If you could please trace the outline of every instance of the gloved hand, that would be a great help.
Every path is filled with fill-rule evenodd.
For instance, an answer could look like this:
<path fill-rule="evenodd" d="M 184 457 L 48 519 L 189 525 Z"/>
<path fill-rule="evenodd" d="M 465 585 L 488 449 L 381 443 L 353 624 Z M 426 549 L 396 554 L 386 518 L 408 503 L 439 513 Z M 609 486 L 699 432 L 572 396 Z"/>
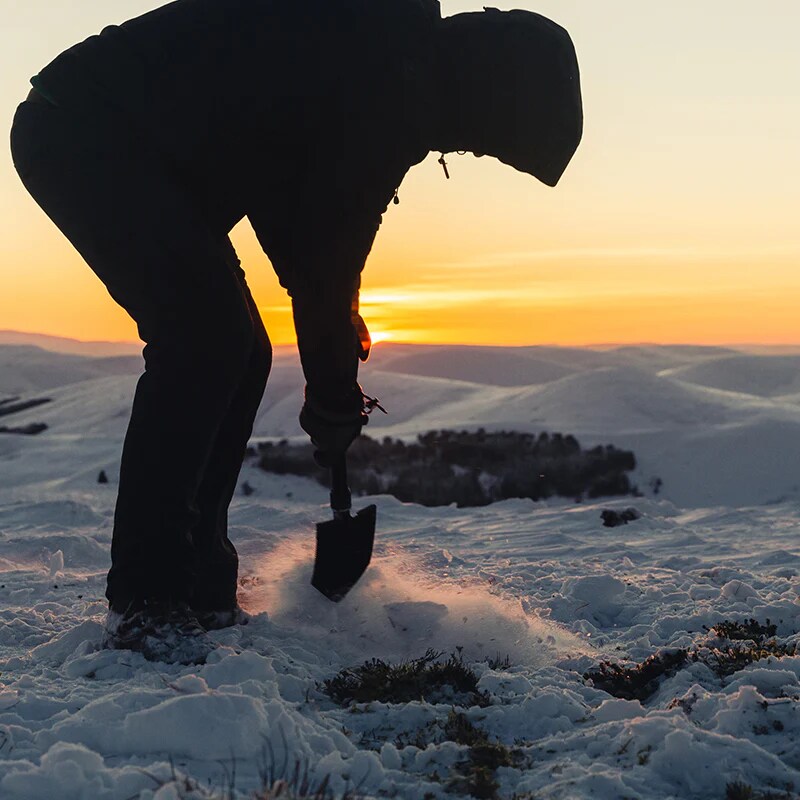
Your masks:
<path fill-rule="evenodd" d="M 360 433 L 363 426 L 367 423 L 369 418 L 364 405 L 364 397 L 360 387 L 356 384 L 351 394 L 324 405 L 306 389 L 305 402 L 299 417 L 301 427 L 310 437 L 315 449 L 314 458 L 320 466 L 327 467 L 338 457 L 344 454 Z"/>

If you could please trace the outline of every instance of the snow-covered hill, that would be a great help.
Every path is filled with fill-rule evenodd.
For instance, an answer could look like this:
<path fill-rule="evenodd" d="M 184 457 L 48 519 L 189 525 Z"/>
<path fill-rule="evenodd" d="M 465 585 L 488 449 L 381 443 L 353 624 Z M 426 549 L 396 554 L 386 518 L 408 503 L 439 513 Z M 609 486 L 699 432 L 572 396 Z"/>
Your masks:
<path fill-rule="evenodd" d="M 800 392 L 800 355 L 759 355 L 733 354 L 720 358 L 714 358 L 704 362 L 681 366 L 667 370 L 662 374 L 698 385 L 725 390 L 767 397 L 795 394 Z"/>
<path fill-rule="evenodd" d="M 23 345 L 34 346 L 51 352 L 94 357 L 105 357 L 125 355 L 137 355 L 141 354 L 142 344 L 133 342 L 84 341 L 49 335 L 8 330 L 0 330 L 0 346 L 11 345 Z"/>
<path fill-rule="evenodd" d="M 507 501 L 480 509 L 422 508 L 379 496 L 377 553 L 366 577 L 343 603 L 332 606 L 308 586 L 315 522 L 327 518 L 325 489 L 305 479 L 267 475 L 248 463 L 241 474 L 253 492 L 234 499 L 230 526 L 242 563 L 241 602 L 256 615 L 250 624 L 213 634 L 219 646 L 203 667 L 146 663 L 139 655 L 99 649 L 119 453 L 141 358 L 133 356 L 94 358 L 18 343 L 0 346 L 0 398 L 47 396 L 52 402 L 1 419 L 15 425 L 44 421 L 49 429 L 37 436 L 0 434 L 0 797 L 10 800 L 64 798 L 168 800 L 219 797 L 231 785 L 244 797 L 261 786 L 265 768 L 280 777 L 299 763 L 315 782 L 327 778 L 335 795 L 354 785 L 363 797 L 450 798 L 474 751 L 452 737 L 454 712 L 507 751 L 509 764 L 490 772 L 498 796 L 659 800 L 725 798 L 730 783 L 753 787 L 751 797 L 797 797 L 800 770 L 800 656 L 764 657 L 726 674 L 709 666 L 713 649 L 727 646 L 706 629 L 726 619 L 774 622 L 781 647 L 800 642 L 800 394 L 796 356 L 746 353 L 723 349 L 650 346 L 594 349 L 379 346 L 361 376 L 366 390 L 381 397 L 391 416 L 374 415 L 368 433 L 409 437 L 432 428 L 478 427 L 573 433 L 585 444 L 610 443 L 634 450 L 639 460 L 637 479 L 645 497 L 591 503 Z M 341 708 L 320 689 L 320 682 L 371 657 L 394 661 L 421 656 L 428 649 L 463 653 L 490 705 L 466 707 L 440 697 Z M 605 658 L 640 661 L 665 649 L 686 648 L 703 656 L 657 681 L 640 699 L 621 699 L 583 676 Z M 297 436 L 303 381 L 294 352 L 281 349 L 256 424 L 257 437 Z M 600 512 L 635 505 L 642 517 L 621 528 L 603 528 Z M 664 481 L 659 495 L 652 494 L 650 478 Z M 111 483 L 96 483 L 102 469 Z"/>
<path fill-rule="evenodd" d="M 141 356 L 127 355 L 102 357 L 57 353 L 30 345 L 0 345 L 0 395 L 22 395 L 41 392 L 49 389 L 100 377 L 138 374 L 142 368 Z"/>
<path fill-rule="evenodd" d="M 733 353 L 720 348 L 647 346 L 599 350 L 564 348 L 476 348 L 472 361 L 470 347 L 389 345 L 378 347 L 360 377 L 367 392 L 378 395 L 391 414 L 374 414 L 366 433 L 411 438 L 427 430 L 443 428 L 572 432 L 586 445 L 611 443 L 634 450 L 639 461 L 638 484 L 642 490 L 656 477 L 662 480 L 661 496 L 685 507 L 765 503 L 781 498 L 800 498 L 800 406 L 796 394 L 784 393 L 798 387 L 800 357 Z M 113 466 L 126 422 L 135 381 L 143 363 L 136 357 L 91 358 L 58 353 L 29 346 L 0 346 L 0 395 L 48 396 L 52 403 L 14 416 L 17 423 L 45 422 L 50 428 L 45 441 L 67 436 L 99 439 L 107 449 L 109 465 Z M 258 437 L 304 437 L 296 419 L 302 399 L 303 379 L 295 351 L 280 347 L 253 433 Z M 524 363 L 536 378 L 531 385 L 513 385 Z M 437 368 L 447 372 L 447 365 L 469 380 L 430 375 Z M 0 441 L 0 451 L 19 445 Z M 419 366 L 421 374 L 408 372 Z"/>

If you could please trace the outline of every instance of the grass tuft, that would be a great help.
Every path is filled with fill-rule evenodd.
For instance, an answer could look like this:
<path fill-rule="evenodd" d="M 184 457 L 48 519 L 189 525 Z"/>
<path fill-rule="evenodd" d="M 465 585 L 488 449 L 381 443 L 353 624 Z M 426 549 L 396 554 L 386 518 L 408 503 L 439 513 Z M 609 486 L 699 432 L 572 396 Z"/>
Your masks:
<path fill-rule="evenodd" d="M 474 725 L 463 713 L 452 710 L 444 724 L 444 734 L 447 739 L 468 747 L 466 758 L 455 765 L 455 774 L 450 780 L 447 786 L 448 790 L 487 800 L 496 800 L 499 786 L 495 775 L 497 768 L 519 766 L 523 758 L 522 752 L 518 749 L 512 749 L 501 743 L 490 741 L 486 733 Z"/>
<path fill-rule="evenodd" d="M 776 793 L 771 791 L 763 792 L 755 790 L 749 785 L 740 781 L 735 781 L 726 785 L 726 789 L 725 800 L 795 800 L 797 796 L 786 792 Z"/>
<path fill-rule="evenodd" d="M 656 692 L 663 681 L 692 663 L 703 663 L 719 678 L 728 677 L 756 662 L 769 657 L 781 658 L 798 655 L 797 644 L 784 644 L 773 638 L 777 629 L 768 619 L 763 626 L 754 619 L 743 622 L 724 621 L 706 629 L 715 631 L 718 637 L 727 639 L 735 643 L 720 647 L 698 647 L 657 654 L 649 657 L 643 663 L 624 666 L 608 661 L 601 662 L 598 666 L 584 674 L 584 678 L 593 682 L 594 686 L 617 698 L 645 702 Z"/>
<path fill-rule="evenodd" d="M 245 794 L 236 791 L 236 762 L 221 764 L 225 774 L 223 785 L 218 788 L 204 785 L 190 776 L 179 773 L 170 757 L 170 778 L 164 779 L 142 770 L 156 785 L 158 793 L 167 787 L 172 790 L 168 795 L 177 797 L 181 800 L 273 800 L 363 800 L 363 795 L 356 790 L 348 788 L 341 792 L 334 792 L 330 785 L 330 775 L 316 781 L 311 777 L 308 763 L 295 760 L 293 770 L 288 770 L 288 757 L 280 767 L 276 766 L 268 741 L 265 745 L 262 764 L 259 769 L 260 787 Z M 275 777 L 279 770 L 284 777 Z"/>
<path fill-rule="evenodd" d="M 687 665 L 689 656 L 685 649 L 671 652 L 649 656 L 643 663 L 627 667 L 607 661 L 601 662 L 598 667 L 584 674 L 584 678 L 592 681 L 595 687 L 600 689 L 615 697 L 628 700 L 646 701 L 656 692 L 662 680 L 672 676 Z"/>
<path fill-rule="evenodd" d="M 470 747 L 482 745 L 488 742 L 488 738 L 485 732 L 477 727 L 468 719 L 464 713 L 451 710 L 443 726 L 443 732 L 445 740 L 453 741 L 458 744 Z"/>
<path fill-rule="evenodd" d="M 730 646 L 723 648 L 713 648 L 697 652 L 692 654 L 692 661 L 704 663 L 719 677 L 727 677 L 739 671 L 756 662 L 769 657 L 779 658 L 797 655 L 797 645 L 787 645 L 770 640 L 750 646 Z"/>
<path fill-rule="evenodd" d="M 501 671 L 508 670 L 512 665 L 511 659 L 509 653 L 502 657 L 499 652 L 494 658 L 490 658 L 487 663 L 490 669 L 494 671 Z"/>
<path fill-rule="evenodd" d="M 763 626 L 756 620 L 752 618 L 739 622 L 726 620 L 716 624 L 709 628 L 704 626 L 705 630 L 715 632 L 718 637 L 732 641 L 740 641 L 751 640 L 759 643 L 776 635 L 777 631 L 777 625 L 771 624 L 768 618 Z"/>
<path fill-rule="evenodd" d="M 420 658 L 392 665 L 379 659 L 368 661 L 358 667 L 341 670 L 337 675 L 323 682 L 322 688 L 333 700 L 341 705 L 375 702 L 394 703 L 405 703 L 415 701 L 460 703 L 471 706 L 485 706 L 489 704 L 489 696 L 477 689 L 478 676 L 463 663 L 461 654 L 452 654 L 444 661 L 440 660 L 443 654 L 430 649 Z"/>

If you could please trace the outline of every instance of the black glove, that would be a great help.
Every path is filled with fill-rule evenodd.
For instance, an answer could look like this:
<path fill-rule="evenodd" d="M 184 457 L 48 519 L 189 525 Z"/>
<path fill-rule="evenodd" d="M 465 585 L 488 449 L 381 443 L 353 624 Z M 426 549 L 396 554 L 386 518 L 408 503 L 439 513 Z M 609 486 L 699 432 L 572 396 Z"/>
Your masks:
<path fill-rule="evenodd" d="M 352 392 L 344 397 L 323 404 L 306 389 L 305 402 L 299 417 L 301 427 L 310 437 L 315 449 L 314 458 L 320 466 L 329 467 L 336 458 L 344 454 L 368 421 L 368 415 L 365 409 L 364 396 L 357 383 Z"/>

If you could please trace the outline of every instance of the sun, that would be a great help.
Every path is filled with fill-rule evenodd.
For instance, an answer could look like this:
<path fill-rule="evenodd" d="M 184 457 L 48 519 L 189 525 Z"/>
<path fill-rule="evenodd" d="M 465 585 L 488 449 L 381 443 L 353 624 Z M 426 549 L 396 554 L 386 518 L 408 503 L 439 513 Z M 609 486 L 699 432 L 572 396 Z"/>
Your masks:
<path fill-rule="evenodd" d="M 382 342 L 391 341 L 394 337 L 393 333 L 389 331 L 383 330 L 374 330 L 370 329 L 370 336 L 372 344 L 374 345 Z"/>

